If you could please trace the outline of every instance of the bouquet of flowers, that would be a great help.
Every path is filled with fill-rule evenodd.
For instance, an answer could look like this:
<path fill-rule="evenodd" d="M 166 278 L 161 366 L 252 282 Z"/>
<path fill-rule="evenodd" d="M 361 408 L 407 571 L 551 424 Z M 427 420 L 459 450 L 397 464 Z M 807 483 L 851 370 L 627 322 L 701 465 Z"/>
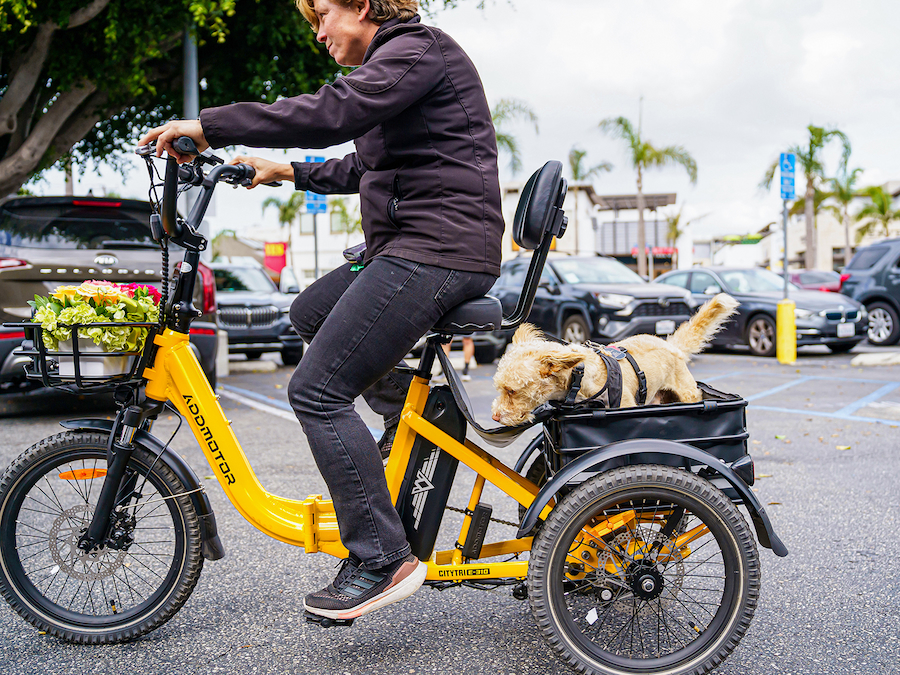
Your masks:
<path fill-rule="evenodd" d="M 159 317 L 160 292 L 153 287 L 139 284 L 120 284 L 104 281 L 87 281 L 78 286 L 60 286 L 48 297 L 35 296 L 35 300 L 27 302 L 35 311 L 32 321 L 41 324 L 44 343 L 50 351 L 57 351 L 60 342 L 69 342 L 72 338 L 71 324 L 84 324 L 118 322 L 157 322 Z M 79 328 L 78 338 L 87 338 L 107 352 L 141 351 L 147 332 L 146 328 L 128 326 L 118 327 L 108 326 L 92 328 Z"/>

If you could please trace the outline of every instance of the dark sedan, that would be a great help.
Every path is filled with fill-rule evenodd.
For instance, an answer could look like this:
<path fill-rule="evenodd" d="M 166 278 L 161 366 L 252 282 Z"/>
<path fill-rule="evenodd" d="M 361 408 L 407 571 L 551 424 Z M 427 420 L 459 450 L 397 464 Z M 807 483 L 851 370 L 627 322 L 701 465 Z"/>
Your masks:
<path fill-rule="evenodd" d="M 738 314 L 713 341 L 714 346 L 748 345 L 752 354 L 760 356 L 773 356 L 776 351 L 776 318 L 777 302 L 783 298 L 784 281 L 782 277 L 768 270 L 757 268 L 728 268 L 708 267 L 670 272 L 659 277 L 653 283 L 690 290 L 697 306 L 716 293 L 727 292 L 741 303 Z M 866 337 L 867 321 L 865 307 L 850 298 L 836 293 L 806 290 L 789 284 L 789 298 L 796 303 L 795 313 L 797 345 L 825 345 L 834 353 L 848 352 Z"/>
<path fill-rule="evenodd" d="M 649 284 L 624 265 L 611 258 L 601 257 L 553 256 L 547 260 L 528 320 L 546 332 L 570 342 L 582 342 L 591 339 L 604 343 L 614 342 L 639 333 L 665 335 L 674 332 L 675 328 L 690 317 L 692 311 L 690 294 L 686 290 Z M 501 275 L 489 294 L 501 300 L 505 316 L 511 313 L 520 294 L 530 261 L 528 257 L 519 257 L 501 265 Z"/>

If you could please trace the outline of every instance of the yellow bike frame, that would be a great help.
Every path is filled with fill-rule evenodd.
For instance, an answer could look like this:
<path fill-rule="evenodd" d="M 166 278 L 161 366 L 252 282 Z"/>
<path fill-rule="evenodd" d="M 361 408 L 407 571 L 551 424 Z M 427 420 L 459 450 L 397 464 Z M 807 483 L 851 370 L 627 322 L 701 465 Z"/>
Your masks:
<path fill-rule="evenodd" d="M 189 345 L 187 335 L 168 329 L 154 339 L 157 349 L 153 366 L 144 370 L 147 398 L 159 401 L 171 401 L 188 422 L 219 482 L 232 504 L 254 526 L 267 535 L 287 543 L 303 547 L 309 554 L 320 551 L 342 558 L 347 556 L 347 550 L 341 543 L 332 501 L 313 494 L 303 501 L 287 499 L 267 492 L 257 479 L 219 403 Z M 459 443 L 422 417 L 429 390 L 428 380 L 415 376 L 405 403 L 386 469 L 386 476 L 391 496 L 396 503 L 416 436 L 420 434 L 477 473 L 468 506 L 470 513 L 478 503 L 487 480 L 520 504 L 530 506 L 539 488 L 472 442 Z M 527 577 L 528 561 L 474 562 L 463 559 L 460 549 L 435 552 L 428 562 L 427 580 L 445 580 L 523 578 Z M 530 551 L 532 538 L 522 538 L 485 544 L 478 560 Z M 472 517 L 465 515 L 458 541 L 465 541 Z M 544 519 L 553 507 L 549 504 L 540 515 Z"/>

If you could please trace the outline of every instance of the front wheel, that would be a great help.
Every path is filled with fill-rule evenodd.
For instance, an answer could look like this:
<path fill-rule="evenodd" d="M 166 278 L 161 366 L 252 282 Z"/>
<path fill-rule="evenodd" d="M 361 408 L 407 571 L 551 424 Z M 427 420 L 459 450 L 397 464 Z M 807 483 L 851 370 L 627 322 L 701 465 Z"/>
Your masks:
<path fill-rule="evenodd" d="M 529 601 L 536 620 L 551 648 L 576 671 L 592 675 L 633 675 L 637 673 L 702 674 L 717 666 L 736 647 L 750 624 L 758 599 L 760 576 L 758 554 L 751 530 L 730 499 L 708 481 L 678 468 L 654 465 L 632 465 L 596 475 L 569 493 L 554 509 L 534 540 L 528 574 Z"/>
<path fill-rule="evenodd" d="M 561 328 L 562 339 L 569 343 L 578 344 L 586 342 L 590 337 L 590 330 L 587 323 L 582 316 L 575 314 L 566 318 Z"/>
<path fill-rule="evenodd" d="M 752 354 L 756 356 L 770 357 L 776 354 L 776 328 L 775 321 L 767 315 L 762 314 L 753 317 L 748 326 L 746 340 Z"/>
<path fill-rule="evenodd" d="M 151 631 L 170 619 L 189 597 L 199 577 L 203 562 L 198 518 L 187 492 L 174 473 L 153 454 L 137 448 L 126 468 L 108 536 L 98 549 L 84 552 L 77 544 L 91 522 L 107 469 L 107 434 L 69 431 L 40 441 L 18 457 L 0 478 L 0 592 L 16 612 L 40 630 L 71 642 L 95 644 L 124 642 Z"/>

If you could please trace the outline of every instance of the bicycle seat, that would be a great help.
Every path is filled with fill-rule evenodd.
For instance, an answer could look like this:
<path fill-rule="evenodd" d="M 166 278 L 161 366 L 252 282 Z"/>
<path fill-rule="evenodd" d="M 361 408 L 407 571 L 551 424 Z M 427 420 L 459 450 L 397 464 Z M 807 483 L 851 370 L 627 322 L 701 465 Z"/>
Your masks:
<path fill-rule="evenodd" d="M 500 326 L 502 321 L 502 308 L 499 300 L 490 296 L 482 296 L 465 301 L 457 305 L 442 316 L 434 326 L 432 331 L 449 335 L 467 335 L 477 331 L 497 330 Z"/>

